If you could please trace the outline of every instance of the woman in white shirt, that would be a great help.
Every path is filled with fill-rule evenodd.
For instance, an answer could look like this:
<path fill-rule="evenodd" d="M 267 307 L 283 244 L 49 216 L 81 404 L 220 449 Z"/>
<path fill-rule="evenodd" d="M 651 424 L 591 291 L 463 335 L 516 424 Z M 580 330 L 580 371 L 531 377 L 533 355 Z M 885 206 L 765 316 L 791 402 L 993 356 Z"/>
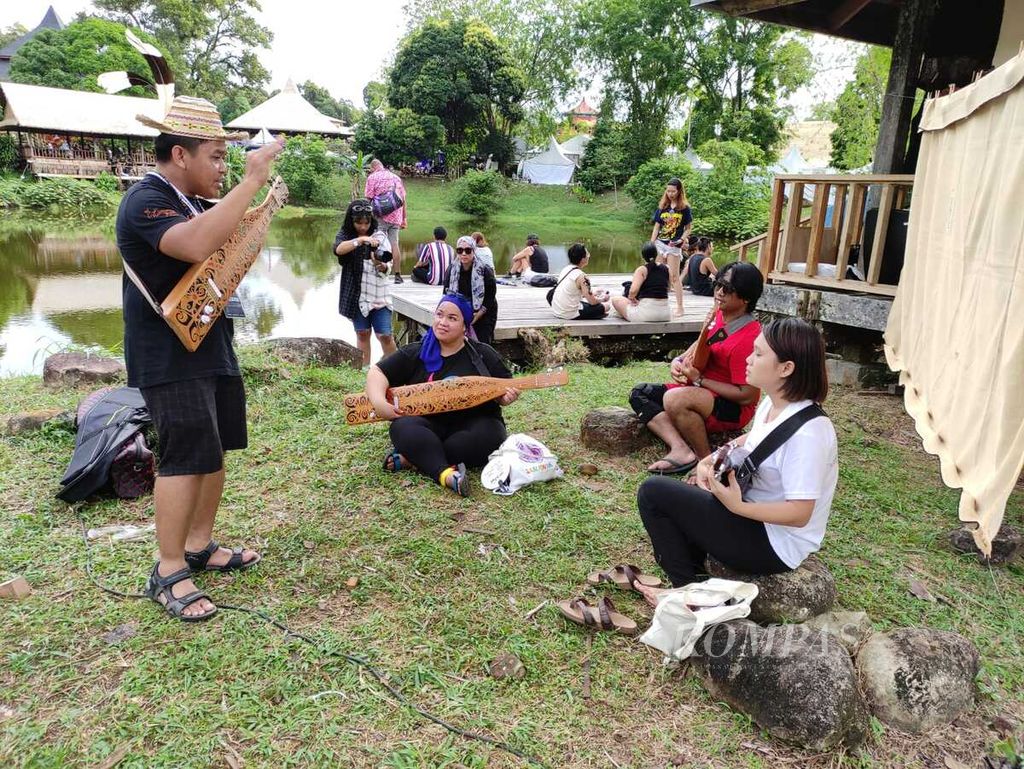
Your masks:
<path fill-rule="evenodd" d="M 574 243 L 568 250 L 569 264 L 559 273 L 552 297 L 551 304 L 554 315 L 558 318 L 568 320 L 591 320 L 604 318 L 611 308 L 607 291 L 593 292 L 589 279 L 583 269 L 589 262 L 590 255 L 582 243 Z"/>
<path fill-rule="evenodd" d="M 753 574 L 773 574 L 795 569 L 822 544 L 838 477 L 836 432 L 826 415 L 810 419 L 760 464 L 747 492 L 742 497 L 733 471 L 724 485 L 713 472 L 714 453 L 698 463 L 695 476 L 687 485 L 666 477 L 652 477 L 642 484 L 637 495 L 640 514 L 651 540 L 656 559 L 675 587 L 706 578 L 704 562 L 708 554 L 737 571 Z M 782 318 L 764 327 L 747 362 L 747 382 L 767 393 L 755 414 L 750 431 L 734 442 L 752 451 L 773 429 L 806 406 L 823 402 L 828 390 L 823 339 L 817 329 L 799 318 Z M 637 588 L 655 606 L 660 591 L 637 584 Z"/>

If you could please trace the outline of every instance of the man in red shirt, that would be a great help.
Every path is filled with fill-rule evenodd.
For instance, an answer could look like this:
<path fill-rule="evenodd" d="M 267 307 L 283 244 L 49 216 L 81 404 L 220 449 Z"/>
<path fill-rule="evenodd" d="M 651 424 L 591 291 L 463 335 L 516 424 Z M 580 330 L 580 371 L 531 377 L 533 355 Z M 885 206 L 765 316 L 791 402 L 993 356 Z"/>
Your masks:
<path fill-rule="evenodd" d="M 674 384 L 669 385 L 663 399 L 663 411 L 651 417 L 647 423 L 648 428 L 667 444 L 669 453 L 649 467 L 650 472 L 662 474 L 686 473 L 711 452 L 708 433 L 741 430 L 753 417 L 761 392 L 746 382 L 746 362 L 753 350 L 753 344 L 760 331 L 760 325 L 752 313 L 763 289 L 763 278 L 757 267 L 750 263 L 734 262 L 721 267 L 714 283 L 714 297 L 718 304 L 718 311 L 708 334 L 710 354 L 703 373 L 692 366 L 694 346 L 672 361 L 671 374 Z"/>

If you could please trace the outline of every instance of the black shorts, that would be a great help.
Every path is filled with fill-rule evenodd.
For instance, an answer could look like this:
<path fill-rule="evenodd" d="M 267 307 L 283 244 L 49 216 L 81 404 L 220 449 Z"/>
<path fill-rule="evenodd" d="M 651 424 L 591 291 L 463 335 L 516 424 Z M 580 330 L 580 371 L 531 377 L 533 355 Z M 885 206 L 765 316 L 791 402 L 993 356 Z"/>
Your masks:
<path fill-rule="evenodd" d="M 586 320 L 601 319 L 605 317 L 606 311 L 602 303 L 594 304 L 590 304 L 586 302 L 581 302 L 579 315 L 574 319 L 579 320 Z"/>
<path fill-rule="evenodd" d="M 223 452 L 247 448 L 246 409 L 244 386 L 240 376 L 214 376 L 174 382 L 140 389 L 158 434 L 159 444 L 158 475 L 164 476 L 197 475 L 215 473 L 223 468 Z"/>

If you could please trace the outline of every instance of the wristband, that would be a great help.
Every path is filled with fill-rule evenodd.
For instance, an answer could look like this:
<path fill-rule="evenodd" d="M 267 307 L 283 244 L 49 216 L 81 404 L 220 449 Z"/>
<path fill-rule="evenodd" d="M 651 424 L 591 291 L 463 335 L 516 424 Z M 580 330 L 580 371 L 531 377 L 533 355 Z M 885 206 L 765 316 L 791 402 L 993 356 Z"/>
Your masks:
<path fill-rule="evenodd" d="M 705 376 L 701 375 L 694 381 L 694 384 L 698 387 L 703 387 L 703 383 L 704 377 Z"/>

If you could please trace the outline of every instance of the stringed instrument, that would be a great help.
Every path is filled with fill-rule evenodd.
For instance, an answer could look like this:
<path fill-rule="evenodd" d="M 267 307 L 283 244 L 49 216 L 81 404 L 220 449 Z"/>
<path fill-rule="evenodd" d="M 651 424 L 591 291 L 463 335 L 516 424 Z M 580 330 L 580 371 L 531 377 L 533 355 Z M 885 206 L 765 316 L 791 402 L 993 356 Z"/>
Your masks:
<path fill-rule="evenodd" d="M 161 315 L 188 350 L 194 352 L 222 313 L 230 298 L 261 252 L 273 215 L 284 206 L 288 198 L 288 188 L 279 175 L 271 184 L 265 199 L 260 205 L 246 212 L 236 229 L 221 247 L 205 260 L 191 266 L 159 306 Z"/>
<path fill-rule="evenodd" d="M 710 330 L 714 323 L 715 318 L 719 308 L 719 303 L 714 301 L 711 308 L 702 325 L 700 334 L 695 344 L 692 361 L 693 367 L 702 372 L 707 365 L 710 352 L 710 346 L 708 342 Z"/>
<path fill-rule="evenodd" d="M 390 388 L 386 392 L 388 401 L 407 416 L 425 416 L 471 408 L 502 396 L 508 388 L 523 390 L 560 386 L 568 384 L 568 373 L 562 369 L 535 375 L 512 378 L 502 378 L 479 376 L 453 377 L 436 381 Z M 365 391 L 345 396 L 343 402 L 346 413 L 346 423 L 350 425 L 366 424 L 382 420 L 376 414 Z"/>

